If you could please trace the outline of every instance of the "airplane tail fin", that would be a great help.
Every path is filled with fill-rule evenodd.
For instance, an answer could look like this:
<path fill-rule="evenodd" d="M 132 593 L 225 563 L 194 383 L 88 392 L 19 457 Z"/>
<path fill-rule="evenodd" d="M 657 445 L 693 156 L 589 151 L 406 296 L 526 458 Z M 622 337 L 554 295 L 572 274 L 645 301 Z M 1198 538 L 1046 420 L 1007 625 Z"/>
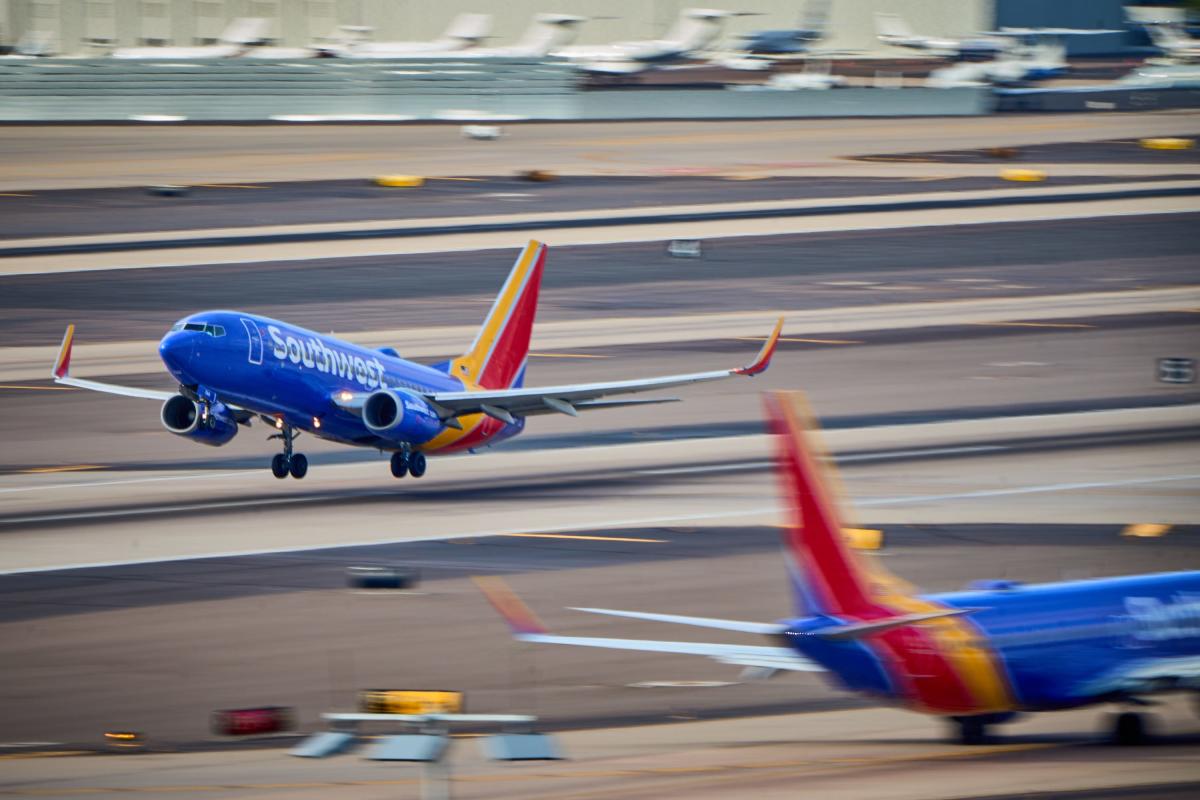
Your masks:
<path fill-rule="evenodd" d="M 467 384 L 486 389 L 513 388 L 523 377 L 546 257 L 546 245 L 532 239 L 521 252 L 470 349 L 450 363 L 449 372 Z"/>
<path fill-rule="evenodd" d="M 459 13 L 451 22 L 438 41 L 455 40 L 461 42 L 468 46 L 477 44 L 491 34 L 492 18 L 491 14 L 471 13 Z"/>
<path fill-rule="evenodd" d="M 586 17 L 562 14 L 538 13 L 533 22 L 516 46 L 517 50 L 532 56 L 541 57 L 570 44 L 576 39 L 580 25 L 587 21 Z"/>
<path fill-rule="evenodd" d="M 847 541 L 838 507 L 836 485 L 832 470 L 823 467 L 824 452 L 816 439 L 817 426 L 800 392 L 772 392 L 765 397 L 769 427 L 776 440 L 777 473 L 780 479 L 782 494 L 790 503 L 792 516 L 782 533 L 785 559 L 802 614 L 874 616 L 884 595 L 912 595 L 912 587 L 856 553 Z"/>
<path fill-rule="evenodd" d="M 226 45 L 251 45 L 261 41 L 266 38 L 268 23 L 268 19 L 256 17 L 248 17 L 233 19 L 217 38 L 220 43 Z"/>
<path fill-rule="evenodd" d="M 818 38 L 823 38 L 826 31 L 832 0 L 808 0 L 802 13 L 799 25 L 802 30 L 812 32 Z"/>
<path fill-rule="evenodd" d="M 683 11 L 675 24 L 663 37 L 664 41 L 674 43 L 681 51 L 688 52 L 704 49 L 719 37 L 724 27 L 725 21 L 731 14 L 726 11 L 711 9 L 699 9 L 691 8 Z"/>
<path fill-rule="evenodd" d="M 876 13 L 875 18 L 877 32 L 880 36 L 884 36 L 900 38 L 911 38 L 913 33 L 905 20 L 900 15 L 885 13 Z"/>

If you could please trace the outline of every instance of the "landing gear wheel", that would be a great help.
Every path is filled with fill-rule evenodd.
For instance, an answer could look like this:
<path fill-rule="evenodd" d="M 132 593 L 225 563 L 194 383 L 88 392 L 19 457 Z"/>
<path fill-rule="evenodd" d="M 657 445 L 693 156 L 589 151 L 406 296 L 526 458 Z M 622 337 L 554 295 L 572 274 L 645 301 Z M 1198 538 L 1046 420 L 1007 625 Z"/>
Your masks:
<path fill-rule="evenodd" d="M 1144 715 L 1134 712 L 1124 712 L 1117 715 L 1114 722 L 1112 733 L 1113 744 L 1124 746 L 1132 746 L 1145 744 L 1147 737 L 1147 728 Z"/>
<path fill-rule="evenodd" d="M 409 461 L 408 454 L 403 451 L 397 451 L 392 454 L 391 459 L 391 473 L 396 478 L 403 478 L 409 473 Z"/>
<path fill-rule="evenodd" d="M 283 479 L 287 477 L 289 473 L 289 465 L 285 454 L 279 453 L 272 458 L 271 465 L 272 474 L 279 479 Z"/>
<path fill-rule="evenodd" d="M 425 474 L 427 467 L 427 463 L 426 458 L 422 452 L 414 452 L 409 455 L 408 462 L 409 471 L 412 477 L 417 478 L 421 477 Z"/>
<path fill-rule="evenodd" d="M 984 744 L 987 740 L 987 726 L 985 722 L 977 717 L 957 717 L 953 721 L 958 725 L 957 738 L 959 743 L 965 745 L 977 745 Z"/>
<path fill-rule="evenodd" d="M 301 453 L 296 453 L 291 457 L 290 464 L 290 473 L 293 478 L 298 479 L 302 479 L 307 474 L 308 468 L 308 462 L 306 456 Z"/>

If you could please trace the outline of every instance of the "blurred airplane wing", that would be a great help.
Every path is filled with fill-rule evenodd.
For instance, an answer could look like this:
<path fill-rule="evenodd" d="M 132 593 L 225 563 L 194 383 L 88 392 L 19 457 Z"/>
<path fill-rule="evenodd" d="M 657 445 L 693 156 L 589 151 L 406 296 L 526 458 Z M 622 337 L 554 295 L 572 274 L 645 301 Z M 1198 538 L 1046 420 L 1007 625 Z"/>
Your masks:
<path fill-rule="evenodd" d="M 707 656 L 722 663 L 765 670 L 824 671 L 822 667 L 785 647 L 592 637 L 561 636 L 550 634 L 533 612 L 516 596 L 502 579 L 494 577 L 475 577 L 475 581 L 487 599 L 508 624 L 516 640 L 542 644 L 555 644 L 625 650 Z M 616 611 L 607 609 L 579 609 L 591 612 L 659 621 L 761 633 L 780 633 L 783 629 L 779 625 L 674 615 Z"/>
<path fill-rule="evenodd" d="M 644 392 L 721 379 L 738 375 L 753 376 L 766 371 L 777 346 L 784 321 L 781 317 L 753 362 L 740 368 L 674 375 L 646 379 L 510 389 L 430 393 L 425 396 L 437 407 L 454 416 L 470 413 L 483 413 L 509 423 L 517 416 L 525 416 L 553 411 L 574 416 L 580 410 L 611 406 L 617 403 L 600 403 L 599 399 L 606 396 Z M 670 402 L 670 400 L 650 400 L 646 401 L 620 401 L 624 403 L 645 402 Z"/>

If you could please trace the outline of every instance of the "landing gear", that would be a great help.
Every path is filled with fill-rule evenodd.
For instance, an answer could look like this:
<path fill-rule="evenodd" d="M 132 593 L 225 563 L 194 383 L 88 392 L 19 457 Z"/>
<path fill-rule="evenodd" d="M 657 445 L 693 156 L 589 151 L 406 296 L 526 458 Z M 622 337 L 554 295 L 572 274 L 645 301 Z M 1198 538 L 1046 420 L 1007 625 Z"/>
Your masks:
<path fill-rule="evenodd" d="M 307 474 L 308 462 L 304 454 L 293 452 L 293 441 L 300 435 L 291 426 L 285 423 L 280 426 L 276 422 L 279 432 L 268 437 L 268 440 L 280 438 L 283 443 L 283 452 L 275 455 L 272 459 L 271 466 L 272 474 L 279 479 L 286 478 L 289 474 L 296 479 L 301 479 Z"/>
<path fill-rule="evenodd" d="M 1112 743 L 1123 746 L 1132 746 L 1144 744 L 1148 741 L 1148 728 L 1146 715 L 1135 712 L 1123 712 L 1116 715 L 1113 721 L 1112 732 Z"/>
<path fill-rule="evenodd" d="M 392 453 L 390 464 L 392 475 L 398 479 L 410 475 L 415 478 L 421 477 L 425 474 L 427 467 L 426 457 L 419 451 L 402 451 Z"/>
<path fill-rule="evenodd" d="M 957 742 L 964 745 L 978 745 L 986 743 L 988 739 L 987 722 L 984 718 L 975 716 L 951 718 L 956 725 Z"/>
<path fill-rule="evenodd" d="M 409 457 L 407 452 L 403 451 L 397 451 L 392 454 L 391 459 L 391 473 L 396 478 L 403 478 L 409 473 Z"/>

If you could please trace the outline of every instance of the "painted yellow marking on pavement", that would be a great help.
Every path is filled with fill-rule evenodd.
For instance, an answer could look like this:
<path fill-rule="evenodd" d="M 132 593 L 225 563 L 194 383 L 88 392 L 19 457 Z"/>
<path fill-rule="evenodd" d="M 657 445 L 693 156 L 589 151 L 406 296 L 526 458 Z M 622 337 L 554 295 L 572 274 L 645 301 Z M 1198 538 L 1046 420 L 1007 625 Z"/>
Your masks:
<path fill-rule="evenodd" d="M 1148 523 L 1129 524 L 1122 530 L 1121 535 L 1125 537 L 1144 538 L 1157 538 L 1163 536 L 1171 530 L 1172 526 L 1168 524 Z"/>
<path fill-rule="evenodd" d="M 46 391 L 76 391 L 76 387 L 64 386 L 43 386 L 21 385 L 16 385 L 0 384 L 0 389 L 21 390 Z"/>
<path fill-rule="evenodd" d="M 612 357 L 607 355 L 591 354 L 554 353 L 539 353 L 531 352 L 527 355 L 531 357 L 550 358 L 566 358 L 589 359 L 606 359 Z"/>
<path fill-rule="evenodd" d="M 781 342 L 800 343 L 833 344 L 843 345 L 862 344 L 865 342 L 859 340 L 827 339 L 811 338 L 781 337 L 777 340 Z M 767 337 L 734 337 L 738 341 L 754 341 L 759 342 L 766 341 Z"/>
<path fill-rule="evenodd" d="M 1096 328 L 1097 326 L 1089 324 L 1077 323 L 1053 323 L 1031 322 L 975 322 L 966 324 L 981 326 L 1006 327 L 1054 328 L 1064 328 L 1087 329 Z"/>
<path fill-rule="evenodd" d="M 202 184 L 192 184 L 193 187 L 208 188 L 221 188 L 244 189 L 269 189 L 270 187 L 266 186 L 234 184 L 210 183 L 204 183 Z"/>
<path fill-rule="evenodd" d="M 36 195 L 25 193 L 9 193 L 0 193 L 0 196 L 7 197 L 33 197 Z"/>
<path fill-rule="evenodd" d="M 104 465 L 98 465 L 82 464 L 80 465 L 71 465 L 29 468 L 20 471 L 24 474 L 43 474 L 82 471 L 102 469 Z"/>
<path fill-rule="evenodd" d="M 517 533 L 502 533 L 497 536 L 525 538 L 564 539 L 569 539 L 599 541 L 626 542 L 662 543 L 669 541 L 663 539 L 628 537 L 615 537 L 568 534 Z"/>
<path fill-rule="evenodd" d="M 67 750 L 63 751 L 35 751 L 6 754 L 0 755 L 0 760 L 12 760 L 61 757 L 67 756 L 90 755 L 95 754 L 91 751 L 77 750 Z"/>

